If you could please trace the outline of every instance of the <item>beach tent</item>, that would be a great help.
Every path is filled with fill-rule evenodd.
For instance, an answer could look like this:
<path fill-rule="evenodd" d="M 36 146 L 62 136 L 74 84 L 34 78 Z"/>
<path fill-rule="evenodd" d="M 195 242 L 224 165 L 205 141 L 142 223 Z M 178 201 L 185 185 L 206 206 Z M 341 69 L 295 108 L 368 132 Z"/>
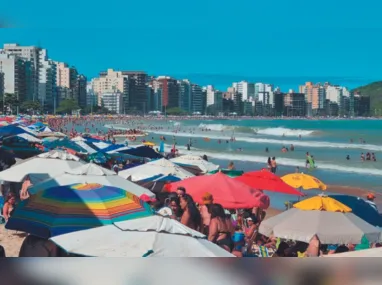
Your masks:
<path fill-rule="evenodd" d="M 142 146 L 138 147 L 125 150 L 119 151 L 119 152 L 128 154 L 144 158 L 156 159 L 163 158 L 163 156 L 150 147 L 146 146 Z"/>
<path fill-rule="evenodd" d="M 42 143 L 42 140 L 39 139 L 34 136 L 31 135 L 27 133 L 22 133 L 15 136 L 19 138 L 20 138 L 26 141 L 34 143 Z"/>
<path fill-rule="evenodd" d="M 207 240 L 206 236 L 185 226 L 173 219 L 166 217 L 157 215 L 133 220 L 113 223 L 113 225 L 105 226 L 88 230 L 80 231 L 51 238 L 52 241 L 68 252 L 83 256 L 102 257 L 234 257 L 233 255 L 217 245 Z"/>
<path fill-rule="evenodd" d="M 80 152 L 87 153 L 87 150 L 75 142 L 72 141 L 67 138 L 62 138 L 64 139 L 60 139 L 52 141 L 44 141 L 43 144 L 47 149 L 66 148 L 72 149 L 73 150 L 77 152 Z"/>
<path fill-rule="evenodd" d="M 0 137 L 6 137 L 20 134 L 27 133 L 33 136 L 37 136 L 37 133 L 32 130 L 22 126 L 18 125 L 7 125 L 9 126 L 0 127 Z"/>
<path fill-rule="evenodd" d="M 138 181 L 152 177 L 159 174 L 166 175 L 171 175 L 177 177 L 181 179 L 189 178 L 194 176 L 193 174 L 185 170 L 179 166 L 170 161 L 166 159 L 162 158 L 162 159 L 151 161 L 145 164 L 124 170 L 119 172 L 118 174 L 125 179 L 129 178 L 133 181 Z"/>
<path fill-rule="evenodd" d="M 199 156 L 186 154 L 172 159 L 170 161 L 181 164 L 197 166 L 204 173 L 210 172 L 218 169 L 220 167 L 219 166 L 207 161 L 206 161 Z"/>
<path fill-rule="evenodd" d="M 309 211 L 293 208 L 263 221 L 260 225 L 258 232 L 268 237 L 273 234 L 275 237 L 300 241 L 309 243 L 313 236 L 317 235 L 322 244 L 360 244 L 364 235 L 371 243 L 382 241 L 382 230 L 371 225 L 357 216 L 350 212 L 346 213 L 338 212 L 321 211 L 315 210 Z"/>
<path fill-rule="evenodd" d="M 139 197 L 144 194 L 152 198 L 156 196 L 152 192 L 136 184 L 124 179 L 116 174 L 115 172 L 102 167 L 92 163 L 88 163 L 90 164 L 85 164 L 73 169 L 67 170 L 63 173 L 43 181 L 39 183 L 32 186 L 29 190 L 30 194 L 34 194 L 43 189 L 44 189 L 76 183 L 86 184 L 91 183 L 96 183 L 107 186 L 112 186 L 124 189 L 129 192 Z"/>
<path fill-rule="evenodd" d="M 66 171 L 80 166 L 84 163 L 75 159 L 71 156 L 60 156 L 56 154 L 56 151 L 51 152 L 51 157 L 45 153 L 40 155 L 44 155 L 47 157 L 40 157 L 38 156 L 21 162 L 10 168 L 0 172 L 0 180 L 11 182 L 22 182 L 25 177 L 29 175 L 34 185 L 37 181 L 41 181 L 51 177 L 53 177 Z"/>
<path fill-rule="evenodd" d="M 6 169 L 7 169 L 16 163 L 16 160 L 14 154 L 1 148 L 0 149 L 0 172 Z"/>

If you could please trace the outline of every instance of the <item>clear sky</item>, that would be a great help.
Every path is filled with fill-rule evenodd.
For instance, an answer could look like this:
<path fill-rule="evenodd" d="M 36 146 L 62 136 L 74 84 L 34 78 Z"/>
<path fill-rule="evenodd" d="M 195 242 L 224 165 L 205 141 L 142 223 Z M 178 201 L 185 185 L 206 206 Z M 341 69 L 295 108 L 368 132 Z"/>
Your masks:
<path fill-rule="evenodd" d="M 39 45 L 49 50 L 49 57 L 55 60 L 64 61 L 77 67 L 79 71 L 89 77 L 96 76 L 98 72 L 107 68 L 143 70 L 155 75 L 170 75 L 204 81 L 213 80 L 212 84 L 223 85 L 231 79 L 286 78 L 328 78 L 335 77 L 352 81 L 365 82 L 382 79 L 382 16 L 382 0 L 349 1 L 341 0 L 239 0 L 235 1 L 215 0 L 190 0 L 133 1 L 127 0 L 89 1 L 72 0 L 60 1 L 37 0 L 39 1 L 19 0 L 1 4 L 0 18 L 2 23 L 15 28 L 0 29 L 0 44 L 14 42 L 26 45 Z"/>

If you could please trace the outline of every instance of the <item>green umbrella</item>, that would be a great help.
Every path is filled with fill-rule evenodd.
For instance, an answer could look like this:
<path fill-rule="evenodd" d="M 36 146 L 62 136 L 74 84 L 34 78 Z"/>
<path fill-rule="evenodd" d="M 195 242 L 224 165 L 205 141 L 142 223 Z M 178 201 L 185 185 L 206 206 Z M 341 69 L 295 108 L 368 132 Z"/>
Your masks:
<path fill-rule="evenodd" d="M 232 177 L 232 178 L 240 176 L 244 174 L 244 171 L 238 170 L 221 169 L 217 170 L 215 170 L 207 173 L 210 174 L 216 174 L 217 172 L 221 172 L 227 175 L 228 176 Z"/>

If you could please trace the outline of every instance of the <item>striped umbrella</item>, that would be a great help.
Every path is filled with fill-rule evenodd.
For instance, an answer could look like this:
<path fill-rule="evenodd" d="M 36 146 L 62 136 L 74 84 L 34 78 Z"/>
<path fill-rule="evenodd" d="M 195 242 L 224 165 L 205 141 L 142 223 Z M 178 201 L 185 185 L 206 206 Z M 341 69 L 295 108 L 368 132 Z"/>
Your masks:
<path fill-rule="evenodd" d="M 54 187 L 41 191 L 22 202 L 17 206 L 14 213 L 6 225 L 6 229 L 22 231 L 44 238 L 48 238 L 62 234 L 112 224 L 117 222 L 154 215 L 149 205 L 141 200 L 136 196 L 120 188 L 105 186 L 98 184 L 74 184 L 72 185 Z"/>

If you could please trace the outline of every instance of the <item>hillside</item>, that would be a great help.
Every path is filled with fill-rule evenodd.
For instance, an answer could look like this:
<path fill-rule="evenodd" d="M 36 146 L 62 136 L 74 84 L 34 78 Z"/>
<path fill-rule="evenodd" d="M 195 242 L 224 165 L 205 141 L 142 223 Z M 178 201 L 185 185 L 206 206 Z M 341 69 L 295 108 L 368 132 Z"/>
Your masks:
<path fill-rule="evenodd" d="M 359 87 L 354 89 L 353 91 L 365 96 L 370 96 L 371 104 L 370 110 L 378 109 L 382 109 L 382 81 L 377 81 L 364 86 Z"/>

